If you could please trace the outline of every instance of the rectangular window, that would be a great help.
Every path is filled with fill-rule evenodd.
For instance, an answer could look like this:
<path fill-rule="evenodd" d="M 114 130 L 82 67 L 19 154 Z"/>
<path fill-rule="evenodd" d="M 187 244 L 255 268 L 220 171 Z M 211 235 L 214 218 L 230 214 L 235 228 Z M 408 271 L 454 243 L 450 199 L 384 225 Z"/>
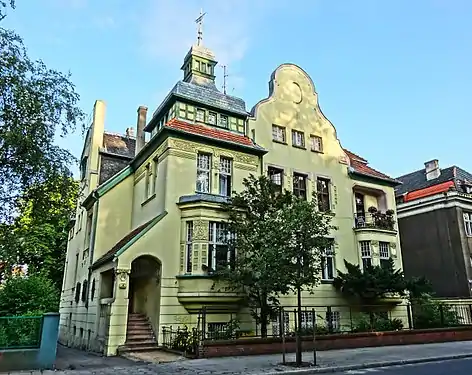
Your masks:
<path fill-rule="evenodd" d="M 209 239 L 208 262 L 208 267 L 210 271 L 216 271 L 228 266 L 229 265 L 234 264 L 235 258 L 235 254 L 234 250 L 229 251 L 229 248 L 227 238 L 227 228 L 225 223 L 219 222 L 209 222 Z"/>
<path fill-rule="evenodd" d="M 302 329 L 308 329 L 313 328 L 313 319 L 314 321 L 313 311 L 302 311 L 300 325 Z"/>
<path fill-rule="evenodd" d="M 332 312 L 327 311 L 326 314 L 326 324 L 329 331 L 330 332 L 336 332 L 340 331 L 341 326 L 340 323 L 340 312 L 338 311 L 330 311 Z"/>
<path fill-rule="evenodd" d="M 318 136 L 312 136 L 310 137 L 311 145 L 311 151 L 318 152 L 323 152 L 323 147 L 322 138 Z"/>
<path fill-rule="evenodd" d="M 307 183 L 306 185 L 307 178 L 304 174 L 294 173 L 293 178 L 293 194 L 296 196 L 305 200 L 307 199 L 307 187 L 306 189 Z"/>
<path fill-rule="evenodd" d="M 191 273 L 192 271 L 192 256 L 193 234 L 193 222 L 191 221 L 187 221 L 186 226 L 186 273 Z"/>
<path fill-rule="evenodd" d="M 197 108 L 196 113 L 196 121 L 199 122 L 205 122 L 205 111 L 203 109 L 199 108 Z"/>
<path fill-rule="evenodd" d="M 270 179 L 275 186 L 275 189 L 280 192 L 282 192 L 283 182 L 283 170 L 276 168 L 272 167 L 268 167 L 268 175 Z"/>
<path fill-rule="evenodd" d="M 322 274 L 322 280 L 333 280 L 335 276 L 335 272 L 334 251 L 334 244 L 331 244 L 328 248 L 323 251 L 321 260 Z"/>
<path fill-rule="evenodd" d="M 80 175 L 82 181 L 86 176 L 86 172 L 87 164 L 88 157 L 86 155 L 82 160 L 80 166 Z"/>
<path fill-rule="evenodd" d="M 157 186 L 158 170 L 158 166 L 159 162 L 156 158 L 153 162 L 153 169 L 151 175 L 152 179 L 151 190 L 151 194 L 155 194 L 156 192 Z"/>
<path fill-rule="evenodd" d="M 379 242 L 379 251 L 380 265 L 383 267 L 388 266 L 390 257 L 390 244 L 387 242 Z"/>
<path fill-rule="evenodd" d="M 327 212 L 330 211 L 330 191 L 329 193 L 330 180 L 325 178 L 318 177 L 317 180 L 317 195 L 318 205 L 319 211 L 323 212 Z"/>
<path fill-rule="evenodd" d="M 216 125 L 217 121 L 217 114 L 214 112 L 209 112 L 208 117 L 208 123 L 212 125 Z"/>
<path fill-rule="evenodd" d="M 231 196 L 232 184 L 232 160 L 224 157 L 220 157 L 219 170 L 219 194 L 223 196 Z"/>
<path fill-rule="evenodd" d="M 219 126 L 224 128 L 228 128 L 228 116 L 224 115 L 220 115 L 219 118 Z"/>
<path fill-rule="evenodd" d="M 276 318 L 272 320 L 272 333 L 274 336 L 278 336 L 282 334 L 281 330 L 281 326 L 280 322 L 281 318 L 279 313 Z M 288 312 L 283 312 L 283 324 L 284 332 L 286 335 L 289 331 L 289 329 L 290 317 Z"/>
<path fill-rule="evenodd" d="M 146 199 L 150 196 L 151 188 L 151 165 L 150 163 L 146 165 L 145 172 L 145 190 L 144 199 Z"/>
<path fill-rule="evenodd" d="M 286 128 L 275 125 L 272 125 L 272 132 L 273 140 L 279 142 L 286 143 L 286 134 L 285 129 Z"/>
<path fill-rule="evenodd" d="M 86 229 L 85 238 L 85 242 L 84 244 L 86 249 L 90 247 L 90 242 L 92 227 L 92 213 L 91 211 L 87 213 Z"/>
<path fill-rule="evenodd" d="M 465 228 L 465 232 L 468 237 L 472 236 L 472 213 L 466 212 L 464 212 L 463 215 L 464 222 Z"/>
<path fill-rule="evenodd" d="M 364 270 L 369 267 L 372 266 L 372 261 L 371 242 L 369 241 L 360 241 L 360 247 L 362 262 L 363 268 Z"/>
<path fill-rule="evenodd" d="M 299 131 L 293 130 L 292 131 L 292 145 L 298 147 L 305 147 L 305 144 L 304 133 Z"/>
<path fill-rule="evenodd" d="M 207 154 L 203 154 L 199 153 L 197 156 L 197 172 L 196 191 L 202 193 L 210 193 L 210 186 L 211 164 L 211 156 Z"/>

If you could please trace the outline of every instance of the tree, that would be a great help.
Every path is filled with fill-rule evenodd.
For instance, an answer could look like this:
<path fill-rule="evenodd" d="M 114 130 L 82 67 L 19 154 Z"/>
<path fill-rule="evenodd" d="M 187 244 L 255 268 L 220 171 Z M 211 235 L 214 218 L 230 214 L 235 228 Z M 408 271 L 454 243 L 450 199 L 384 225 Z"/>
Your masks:
<path fill-rule="evenodd" d="M 300 199 L 288 191 L 278 192 L 271 180 L 264 176 L 257 178 L 251 175 L 243 182 L 245 190 L 234 195 L 226 209 L 229 217 L 228 234 L 229 251 L 233 254 L 230 268 L 222 267 L 216 272 L 220 279 L 226 281 L 237 290 L 244 292 L 253 315 L 261 325 L 261 333 L 264 338 L 267 334 L 267 325 L 274 316 L 279 303 L 278 299 L 280 295 L 285 295 L 295 291 L 299 296 L 299 318 L 301 314 L 301 290 L 314 290 L 320 278 L 322 252 L 326 250 L 329 243 L 327 237 L 334 228 L 330 223 L 332 216 L 319 212 L 315 197 L 309 201 Z M 297 364 L 301 364 L 301 340 L 297 357 Z M 300 333 L 300 323 L 297 330 L 299 339 Z"/>
<path fill-rule="evenodd" d="M 11 224 L 4 224 L 0 231 L 0 256 L 7 265 L 6 270 L 8 274 L 13 264 L 28 264 L 28 274 L 41 274 L 51 279 L 56 289 L 60 290 L 62 283 L 63 273 L 68 237 L 68 224 L 75 211 L 79 186 L 78 182 L 67 176 L 62 176 L 52 180 L 30 187 L 17 202 L 16 207 L 18 215 Z"/>
<path fill-rule="evenodd" d="M 9 316 L 33 314 L 38 315 L 49 312 L 57 312 L 59 307 L 59 294 L 52 282 L 47 277 L 39 276 L 19 277 L 8 277 L 0 289 L 0 316 Z"/>
<path fill-rule="evenodd" d="M 318 204 L 315 194 L 309 202 L 290 193 L 284 207 L 279 213 L 280 230 L 285 244 L 280 250 L 284 264 L 282 269 L 285 276 L 284 281 L 289 289 L 297 294 L 297 319 L 298 323 L 296 335 L 297 340 L 296 363 L 299 367 L 302 362 L 302 348 L 301 335 L 302 305 L 301 296 L 303 290 L 313 292 L 321 279 L 322 258 L 325 251 L 334 245 L 329 237 L 336 228 L 331 225 L 332 215 L 318 211 Z"/>
<path fill-rule="evenodd" d="M 417 278 L 407 279 L 401 270 L 395 269 L 395 262 L 390 258 L 387 264 L 382 265 L 368 266 L 363 271 L 359 265 L 350 263 L 345 260 L 346 273 L 338 270 L 338 275 L 335 279 L 333 285 L 345 295 L 349 297 L 355 297 L 361 302 L 367 305 L 372 305 L 378 302 L 378 300 L 393 294 L 403 297 L 412 296 L 417 296 L 431 291 L 430 283 L 424 278 Z"/>
<path fill-rule="evenodd" d="M 18 197 L 32 187 L 61 176 L 70 175 L 69 166 L 75 160 L 70 153 L 54 144 L 56 134 L 65 135 L 75 129 L 85 116 L 78 106 L 79 96 L 68 76 L 50 69 L 41 61 L 33 61 L 28 57 L 26 49 L 21 38 L 12 31 L 0 28 L 0 187 L 0 222 L 11 222 L 15 216 L 15 204 Z M 7 6 L 3 0 L 0 4 L 0 12 Z M 42 196 L 36 196 L 35 201 L 39 200 Z"/>
<path fill-rule="evenodd" d="M 233 195 L 225 210 L 228 214 L 227 231 L 229 235 L 227 239 L 229 250 L 233 255 L 237 251 L 237 257 L 232 257 L 231 267 L 218 267 L 215 274 L 217 280 L 225 282 L 226 288 L 240 292 L 244 294 L 252 315 L 261 326 L 261 337 L 267 337 L 267 325 L 275 315 L 279 304 L 278 297 L 281 293 L 286 293 L 290 290 L 280 274 L 283 261 L 280 255 L 284 245 L 277 214 L 283 207 L 287 198 L 287 193 L 279 194 L 269 179 L 264 176 L 257 178 L 251 175 L 243 181 L 244 190 Z"/>
<path fill-rule="evenodd" d="M 0 0 L 0 21 L 2 21 L 6 16 L 6 14 L 4 12 L 8 5 L 13 9 L 15 8 L 15 0 L 10 0 L 8 1 L 4 0 Z"/>

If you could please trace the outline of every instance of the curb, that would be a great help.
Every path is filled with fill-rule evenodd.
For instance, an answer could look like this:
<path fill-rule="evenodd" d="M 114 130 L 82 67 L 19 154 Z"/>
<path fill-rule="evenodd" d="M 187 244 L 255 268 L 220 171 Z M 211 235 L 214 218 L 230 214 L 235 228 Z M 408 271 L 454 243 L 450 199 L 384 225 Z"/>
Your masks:
<path fill-rule="evenodd" d="M 391 367 L 401 365 L 405 365 L 436 362 L 442 361 L 472 358 L 472 353 L 468 354 L 450 355 L 449 356 L 431 357 L 401 360 L 396 360 L 381 362 L 377 362 L 351 365 L 313 368 L 282 370 L 270 372 L 266 372 L 254 375 L 306 375 L 324 373 L 331 373 L 370 368 Z"/>

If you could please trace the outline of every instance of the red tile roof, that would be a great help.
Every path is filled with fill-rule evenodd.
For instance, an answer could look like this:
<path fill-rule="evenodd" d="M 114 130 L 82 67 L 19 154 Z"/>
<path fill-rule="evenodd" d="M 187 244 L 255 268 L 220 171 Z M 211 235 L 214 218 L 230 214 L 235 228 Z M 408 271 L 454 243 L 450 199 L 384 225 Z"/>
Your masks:
<path fill-rule="evenodd" d="M 413 200 L 430 196 L 440 193 L 448 191 L 453 188 L 455 185 L 454 181 L 449 181 L 427 187 L 426 188 L 407 193 L 402 200 L 405 202 L 411 201 Z"/>
<path fill-rule="evenodd" d="M 169 121 L 166 125 L 166 127 L 175 129 L 183 131 L 189 133 L 195 134 L 211 138 L 234 143 L 246 146 L 255 147 L 255 145 L 249 137 L 231 132 L 230 131 L 222 130 L 211 127 L 198 124 L 192 124 L 182 121 L 178 120 L 174 118 Z"/>
<path fill-rule="evenodd" d="M 392 181 L 392 182 L 396 181 L 396 180 L 387 175 L 380 172 L 368 166 L 368 161 L 361 157 L 346 149 L 344 151 L 350 160 L 350 166 L 357 172 L 366 175 L 374 177 Z"/>

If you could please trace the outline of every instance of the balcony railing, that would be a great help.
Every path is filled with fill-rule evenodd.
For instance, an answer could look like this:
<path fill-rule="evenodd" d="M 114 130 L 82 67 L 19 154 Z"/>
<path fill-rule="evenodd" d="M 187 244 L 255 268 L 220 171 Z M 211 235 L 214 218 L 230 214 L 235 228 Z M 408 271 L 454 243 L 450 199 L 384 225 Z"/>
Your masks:
<path fill-rule="evenodd" d="M 366 228 L 370 228 L 386 230 L 395 231 L 395 220 L 392 209 L 385 212 L 378 211 L 360 214 L 361 213 L 355 214 L 355 229 Z"/>

